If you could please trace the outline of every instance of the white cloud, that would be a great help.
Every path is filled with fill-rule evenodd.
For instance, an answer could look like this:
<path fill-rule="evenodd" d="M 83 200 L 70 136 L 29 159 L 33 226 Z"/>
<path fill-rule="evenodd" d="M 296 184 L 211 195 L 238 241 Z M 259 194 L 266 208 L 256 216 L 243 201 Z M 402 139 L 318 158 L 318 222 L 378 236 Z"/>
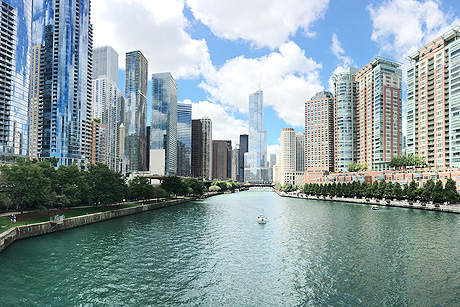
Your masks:
<path fill-rule="evenodd" d="M 453 17 L 450 13 L 442 11 L 439 1 L 429 0 L 421 2 L 414 0 L 390 0 L 376 5 L 372 5 L 368 6 L 373 24 L 372 40 L 379 44 L 382 53 L 390 54 L 397 59 L 401 61 L 408 55 L 455 26 L 459 24 L 460 19 Z"/>
<path fill-rule="evenodd" d="M 239 134 L 248 134 L 248 127 L 246 122 L 236 118 L 227 111 L 224 107 L 219 104 L 206 101 L 192 102 L 188 99 L 181 102 L 184 103 L 192 103 L 192 116 L 194 120 L 206 116 L 212 119 L 212 136 L 213 140 L 232 140 L 232 146 L 235 147 L 235 144 L 239 143 Z"/>
<path fill-rule="evenodd" d="M 210 61 L 209 51 L 205 40 L 192 39 L 190 34 L 185 31 L 190 24 L 183 14 L 184 4 L 181 0 L 98 0 L 92 2 L 92 19 L 94 31 L 94 46 L 110 45 L 115 48 L 119 54 L 120 66 L 125 67 L 125 53 L 134 50 L 141 50 L 149 62 L 149 72 L 157 72 L 170 71 L 175 78 L 184 78 L 198 76 L 201 70 L 201 66 Z"/>
<path fill-rule="evenodd" d="M 295 35 L 299 28 L 304 30 L 305 35 L 310 36 L 316 35 L 310 31 L 311 25 L 317 20 L 324 17 L 325 12 L 328 8 L 329 0 L 316 0 L 312 1 L 298 0 L 243 0 L 221 1 L 197 0 L 186 0 L 187 5 L 189 6 L 195 18 L 210 28 L 215 35 L 226 39 L 233 40 L 241 39 L 252 42 L 258 47 L 263 47 L 267 46 L 273 49 L 288 41 L 291 35 Z"/>
<path fill-rule="evenodd" d="M 336 57 L 338 60 L 338 65 L 333 72 L 330 77 L 328 81 L 329 85 L 329 91 L 333 93 L 334 89 L 333 84 L 334 84 L 333 77 L 337 74 L 342 72 L 349 68 L 351 66 L 355 64 L 353 59 L 349 56 L 345 56 L 345 52 L 341 45 L 341 44 L 336 34 L 337 33 L 333 33 L 332 38 L 332 43 L 330 48 L 332 52 Z"/>
<path fill-rule="evenodd" d="M 213 102 L 220 101 L 223 105 L 235 108 L 244 113 L 248 113 L 249 95 L 258 90 L 260 84 L 264 94 L 264 106 L 272 106 L 280 118 L 291 126 L 304 126 L 304 103 L 319 91 L 323 90 L 319 78 L 319 70 L 323 67 L 311 58 L 307 58 L 302 50 L 293 41 L 280 46 L 279 52 L 273 52 L 268 55 L 256 59 L 240 57 L 229 60 L 220 68 L 209 67 L 203 72 L 204 80 L 200 86 L 210 95 L 209 99 Z"/>

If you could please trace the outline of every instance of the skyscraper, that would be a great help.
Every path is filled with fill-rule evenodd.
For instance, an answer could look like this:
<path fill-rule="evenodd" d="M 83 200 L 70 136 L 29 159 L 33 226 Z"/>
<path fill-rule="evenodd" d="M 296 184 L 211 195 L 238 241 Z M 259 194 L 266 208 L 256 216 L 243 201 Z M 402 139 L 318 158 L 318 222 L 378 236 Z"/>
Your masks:
<path fill-rule="evenodd" d="M 248 135 L 246 134 L 242 134 L 244 135 L 240 135 L 239 144 L 239 150 L 238 155 L 239 153 L 238 166 L 239 170 L 238 171 L 238 182 L 244 182 L 244 154 L 248 152 Z"/>
<path fill-rule="evenodd" d="M 386 169 L 389 169 L 389 163 L 393 157 L 401 156 L 402 148 L 402 116 L 401 83 L 402 73 L 397 62 L 377 57 L 372 61 L 361 69 L 356 74 L 356 80 L 358 83 L 357 110 L 356 114 L 357 122 L 357 144 L 356 148 L 357 152 L 357 161 L 362 164 L 366 163 L 369 169 L 378 171 Z"/>
<path fill-rule="evenodd" d="M 191 156 L 191 171 L 193 177 L 202 177 L 206 179 L 212 179 L 212 123 L 211 119 L 207 117 L 204 117 L 200 119 L 192 120 L 192 133 Z"/>
<path fill-rule="evenodd" d="M 0 120 L 1 124 L 0 131 L 0 156 L 7 156 L 11 155 L 23 157 L 27 157 L 29 153 L 29 145 L 28 101 L 30 73 L 31 35 L 32 0 L 1 0 L 2 9 L 0 13 L 1 22 L 0 31 L 1 44 L 0 53 L 0 68 L 1 72 L 0 77 Z M 39 113 L 38 100 L 33 100 L 33 108 L 30 114 Z M 31 126 L 32 136 L 37 127 L 37 122 Z M 34 79 L 32 84 L 38 88 L 40 81 Z M 33 146 L 33 141 L 29 144 Z"/>
<path fill-rule="evenodd" d="M 248 152 L 244 154 L 245 167 L 244 172 L 244 180 L 253 183 L 264 183 L 269 181 L 269 176 L 267 158 L 267 132 L 263 130 L 263 92 L 260 90 L 249 96 L 249 129 Z"/>
<path fill-rule="evenodd" d="M 129 172 L 136 171 L 143 171 L 147 169 L 146 146 L 147 146 L 146 133 L 147 90 L 148 78 L 148 61 L 140 51 L 134 51 L 126 54 L 125 90 L 124 124 L 125 132 L 125 155 L 127 162 Z"/>
<path fill-rule="evenodd" d="M 304 172 L 305 170 L 305 133 L 296 133 L 295 137 L 296 141 L 296 171 Z"/>
<path fill-rule="evenodd" d="M 274 174 L 274 179 L 282 185 L 287 182 L 296 185 L 303 185 L 305 171 L 303 166 L 305 159 L 305 153 L 303 144 L 305 144 L 305 138 L 303 133 L 297 133 L 291 128 L 283 128 L 280 137 L 280 157 L 278 165 L 273 169 L 278 173 Z"/>
<path fill-rule="evenodd" d="M 106 126 L 105 151 L 105 156 L 104 161 L 112 171 L 121 171 L 120 166 L 119 141 L 119 126 L 122 120 L 119 118 L 121 103 L 121 93 L 117 86 L 118 78 L 118 55 L 112 47 L 107 46 L 94 49 L 94 61 L 95 73 L 93 79 L 93 102 L 92 107 L 93 115 L 93 119 L 100 119 L 102 125 Z"/>
<path fill-rule="evenodd" d="M 457 27 L 442 35 L 409 56 L 411 63 L 408 67 L 407 74 L 407 140 L 406 153 L 418 155 L 424 157 L 427 164 L 436 168 L 449 167 L 460 167 L 460 78 L 458 78 L 460 69 L 460 28 Z"/>
<path fill-rule="evenodd" d="M 201 118 L 202 132 L 202 165 L 203 177 L 207 179 L 212 179 L 212 123 L 211 119 L 207 117 Z"/>
<path fill-rule="evenodd" d="M 213 146 L 212 153 L 212 178 L 215 179 L 226 180 L 227 178 L 231 178 L 231 141 L 217 140 L 212 141 Z"/>
<path fill-rule="evenodd" d="M 105 76 L 112 82 L 116 85 L 118 84 L 118 53 L 110 46 L 105 46 L 101 47 L 94 48 L 93 53 L 93 61 L 94 65 L 93 70 L 93 78 L 96 79 L 102 77 L 100 76 Z"/>
<path fill-rule="evenodd" d="M 32 115 L 33 125 L 31 132 L 36 135 L 41 141 L 35 152 L 40 158 L 56 157 L 61 165 L 84 162 L 89 159 L 91 139 L 92 67 L 92 26 L 90 22 L 90 0 L 71 0 L 67 1 L 47 0 L 34 0 L 32 42 L 34 52 L 32 68 L 35 68 L 31 77 L 33 81 L 30 89 L 37 90 L 38 97 L 31 94 L 31 112 L 35 112 L 35 106 L 42 110 L 42 114 Z"/>
<path fill-rule="evenodd" d="M 351 67 L 345 71 L 334 76 L 334 134 L 334 171 L 339 172 L 348 170 L 348 164 L 356 162 L 356 107 L 357 83 L 355 80 L 355 75 L 359 70 L 355 68 Z M 318 163 L 313 163 L 313 167 L 317 167 Z"/>
<path fill-rule="evenodd" d="M 166 159 L 165 164 L 166 166 L 165 175 L 176 175 L 177 171 L 177 115 L 177 85 L 170 72 L 165 73 L 160 73 L 152 74 L 152 88 L 151 111 L 151 126 L 150 149 L 165 149 L 165 155 Z"/>
<path fill-rule="evenodd" d="M 334 114 L 333 110 L 334 106 L 334 100 L 333 95 L 329 92 L 319 92 L 305 103 L 305 111 L 306 159 L 306 172 L 316 172 L 320 173 L 333 170 L 334 162 Z M 343 116 L 342 109 L 340 109 L 340 124 L 343 129 Z M 341 97 L 341 103 L 344 104 L 342 95 Z M 341 87 L 347 87 L 341 84 Z"/>
<path fill-rule="evenodd" d="M 191 177 L 191 148 L 192 126 L 192 104 L 178 103 L 177 106 L 177 172 L 177 176 Z"/>

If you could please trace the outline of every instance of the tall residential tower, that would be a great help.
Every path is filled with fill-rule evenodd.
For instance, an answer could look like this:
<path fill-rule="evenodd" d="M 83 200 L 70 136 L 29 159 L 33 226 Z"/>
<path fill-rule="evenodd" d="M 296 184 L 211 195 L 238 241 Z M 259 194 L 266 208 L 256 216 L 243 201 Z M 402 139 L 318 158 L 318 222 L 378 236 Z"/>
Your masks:
<path fill-rule="evenodd" d="M 32 135 L 37 134 L 37 145 L 36 152 L 32 152 L 32 156 L 36 155 L 41 158 L 56 157 L 60 165 L 69 165 L 73 163 L 85 163 L 89 158 L 91 139 L 92 114 L 91 110 L 92 96 L 92 26 L 90 22 L 90 0 L 70 0 L 66 1 L 52 0 L 34 0 L 32 32 L 33 57 L 32 69 L 33 67 L 31 90 L 31 111 L 35 113 L 31 117 Z M 36 105 L 39 110 L 35 116 Z"/>
<path fill-rule="evenodd" d="M 460 28 L 457 27 L 442 35 L 409 56 L 411 63 L 408 68 L 407 75 L 407 142 L 406 153 L 418 155 L 425 158 L 427 164 L 436 168 L 453 167 L 460 168 L 460 41 Z"/>
<path fill-rule="evenodd" d="M 31 154 L 38 149 L 35 146 L 38 140 L 37 131 L 37 119 L 29 126 L 29 109 L 29 94 L 31 42 L 32 0 L 2 0 L 1 4 L 2 8 L 0 14 L 1 23 L 0 30 L 1 47 L 0 52 L 0 85 L 0 156 L 7 156 L 11 155 L 25 157 L 29 156 L 29 147 Z M 33 107 L 30 112 L 32 119 L 38 117 L 40 112 L 39 103 L 39 92 L 40 80 L 37 75 L 32 81 L 31 99 Z M 29 128 L 31 136 L 35 135 L 35 140 L 29 143 Z"/>
<path fill-rule="evenodd" d="M 145 171 L 147 167 L 146 147 L 147 145 L 146 135 L 147 97 L 148 71 L 148 61 L 140 51 L 134 51 L 126 54 L 125 90 L 124 123 L 125 142 L 124 147 L 124 151 L 129 172 L 136 171 Z"/>

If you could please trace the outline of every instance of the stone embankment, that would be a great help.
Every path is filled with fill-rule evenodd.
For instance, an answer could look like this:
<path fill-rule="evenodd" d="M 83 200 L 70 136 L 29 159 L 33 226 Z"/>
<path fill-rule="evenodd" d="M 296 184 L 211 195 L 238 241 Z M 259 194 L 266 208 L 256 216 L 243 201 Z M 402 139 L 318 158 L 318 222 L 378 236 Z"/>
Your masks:
<path fill-rule="evenodd" d="M 0 253 L 2 251 L 17 240 L 50 233 L 73 228 L 98 222 L 119 217 L 138 213 L 161 208 L 180 204 L 195 200 L 197 198 L 186 198 L 182 199 L 178 199 L 152 203 L 134 207 L 114 210 L 69 218 L 65 218 L 62 223 L 46 222 L 20 226 L 9 229 L 0 235 Z M 211 195 L 207 195 L 204 197 L 213 196 Z"/>
<path fill-rule="evenodd" d="M 440 204 L 436 205 L 432 203 L 428 203 L 424 204 L 420 202 L 414 202 L 411 204 L 406 200 L 382 200 L 372 199 L 366 200 L 366 198 L 357 198 L 335 197 L 327 197 L 319 196 L 321 197 L 307 195 L 302 193 L 292 192 L 287 193 L 280 191 L 274 190 L 278 195 L 282 197 L 290 197 L 295 198 L 316 200 L 331 201 L 354 203 L 373 205 L 383 206 L 398 207 L 416 209 L 435 211 L 439 211 L 460 214 L 460 204 Z"/>

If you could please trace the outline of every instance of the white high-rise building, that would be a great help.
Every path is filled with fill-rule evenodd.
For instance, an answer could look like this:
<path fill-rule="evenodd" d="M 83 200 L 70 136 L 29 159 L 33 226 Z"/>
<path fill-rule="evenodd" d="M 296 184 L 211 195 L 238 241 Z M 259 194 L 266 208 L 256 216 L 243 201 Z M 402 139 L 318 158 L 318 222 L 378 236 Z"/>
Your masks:
<path fill-rule="evenodd" d="M 274 169 L 274 182 L 278 182 L 282 185 L 287 182 L 296 185 L 303 185 L 304 170 L 302 165 L 305 165 L 304 150 L 305 146 L 299 143 L 305 143 L 305 135 L 302 133 L 297 133 L 291 128 L 283 128 L 280 137 L 280 158 L 278 164 Z"/>

